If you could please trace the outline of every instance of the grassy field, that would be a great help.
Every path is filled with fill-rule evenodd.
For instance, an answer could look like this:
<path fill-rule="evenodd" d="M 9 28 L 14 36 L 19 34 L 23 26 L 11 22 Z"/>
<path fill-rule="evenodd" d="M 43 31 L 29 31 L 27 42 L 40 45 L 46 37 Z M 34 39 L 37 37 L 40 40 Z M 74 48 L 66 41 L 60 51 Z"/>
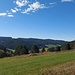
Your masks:
<path fill-rule="evenodd" d="M 45 50 L 47 51 L 49 47 L 50 48 L 59 46 L 61 45 L 57 45 L 47 44 L 49 45 L 44 45 L 46 46 Z"/>
<path fill-rule="evenodd" d="M 45 45 L 49 48 L 58 46 L 57 45 L 47 44 L 49 45 Z"/>
<path fill-rule="evenodd" d="M 51 53 L 45 53 L 34 56 L 25 55 L 21 56 L 17 56 L 13 57 L 5 58 L 0 59 L 0 75 L 44 75 L 43 73 L 47 71 L 47 69 L 51 69 L 60 66 L 58 65 L 62 65 L 69 62 L 74 62 L 75 60 L 75 51 L 68 51 L 66 52 Z M 46 75 L 48 74 L 44 74 Z"/>

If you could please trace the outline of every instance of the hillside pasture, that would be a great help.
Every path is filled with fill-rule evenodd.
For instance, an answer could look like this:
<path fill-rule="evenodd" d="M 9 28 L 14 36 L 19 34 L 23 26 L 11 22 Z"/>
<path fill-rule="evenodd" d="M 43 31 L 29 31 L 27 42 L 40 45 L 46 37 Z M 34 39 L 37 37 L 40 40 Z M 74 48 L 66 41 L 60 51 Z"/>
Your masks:
<path fill-rule="evenodd" d="M 4 58 L 0 59 L 0 75 L 48 75 L 44 73 L 49 70 L 64 64 L 70 62 L 74 62 L 75 60 L 75 51 L 68 51 L 66 52 L 56 52 L 50 53 L 52 52 L 48 53 L 45 53 L 34 56 L 25 55 L 12 57 L 6 58 Z"/>

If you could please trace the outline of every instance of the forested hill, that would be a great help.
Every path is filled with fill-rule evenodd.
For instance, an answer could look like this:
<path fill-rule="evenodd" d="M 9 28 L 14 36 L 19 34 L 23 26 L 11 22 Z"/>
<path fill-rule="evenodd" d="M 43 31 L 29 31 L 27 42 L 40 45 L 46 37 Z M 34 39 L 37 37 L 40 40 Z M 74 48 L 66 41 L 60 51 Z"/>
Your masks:
<path fill-rule="evenodd" d="M 35 44 L 40 47 L 42 47 L 48 44 L 54 44 L 52 45 L 60 44 L 61 45 L 67 42 L 68 41 L 57 40 L 47 39 L 43 39 L 29 38 L 19 38 L 5 37 L 0 37 L 0 45 L 5 46 L 7 48 L 15 49 L 17 45 L 24 44 L 25 45 L 30 49 L 33 44 Z"/>

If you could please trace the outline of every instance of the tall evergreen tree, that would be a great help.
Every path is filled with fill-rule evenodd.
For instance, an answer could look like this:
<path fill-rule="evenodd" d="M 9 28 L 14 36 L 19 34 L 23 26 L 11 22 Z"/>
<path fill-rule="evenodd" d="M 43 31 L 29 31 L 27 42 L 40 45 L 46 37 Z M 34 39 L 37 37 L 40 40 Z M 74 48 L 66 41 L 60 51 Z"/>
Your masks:
<path fill-rule="evenodd" d="M 70 41 L 70 45 L 71 49 L 75 49 L 75 40 L 71 42 Z"/>
<path fill-rule="evenodd" d="M 61 47 L 59 46 L 57 46 L 55 50 L 56 51 L 61 51 Z"/>
<path fill-rule="evenodd" d="M 65 43 L 67 44 L 62 45 L 61 48 L 63 50 L 70 50 L 71 48 L 69 43 Z"/>
<path fill-rule="evenodd" d="M 15 54 L 17 55 L 28 54 L 28 50 L 26 46 L 24 45 L 20 45 L 16 47 Z"/>
<path fill-rule="evenodd" d="M 39 53 L 39 47 L 38 49 L 37 45 L 33 45 L 31 49 L 31 53 Z"/>
<path fill-rule="evenodd" d="M 45 52 L 45 48 L 43 47 L 41 51 L 42 53 Z"/>

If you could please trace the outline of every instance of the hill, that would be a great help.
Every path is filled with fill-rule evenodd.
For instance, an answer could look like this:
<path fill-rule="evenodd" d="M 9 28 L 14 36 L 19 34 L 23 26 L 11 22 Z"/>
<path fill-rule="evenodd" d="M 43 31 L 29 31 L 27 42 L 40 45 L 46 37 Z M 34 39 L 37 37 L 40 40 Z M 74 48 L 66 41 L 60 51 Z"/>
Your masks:
<path fill-rule="evenodd" d="M 18 56 L 7 58 L 0 59 L 0 75 L 75 75 L 75 74 L 71 74 L 74 72 L 71 73 L 71 70 L 74 70 L 75 72 L 74 66 L 75 60 L 75 51 L 67 51 L 65 52 L 48 53 L 40 54 L 35 56 L 31 56 L 27 55 Z M 57 70 L 58 72 L 58 74 L 54 72 Z M 55 71 L 52 70 L 54 67 Z M 63 66 L 61 68 L 61 65 L 65 65 Z M 65 71 L 68 70 L 69 69 L 69 71 Z M 65 68 L 64 70 L 62 69 Z M 56 74 L 51 74 L 54 73 Z M 74 68 L 72 68 L 73 66 Z M 61 70 L 61 74 L 60 72 Z M 67 64 L 68 63 L 70 64 Z"/>
<path fill-rule="evenodd" d="M 49 44 L 56 45 L 58 44 L 61 45 L 67 42 L 68 41 L 57 40 L 47 39 L 43 39 L 29 38 L 19 38 L 5 37 L 0 37 L 0 45 L 2 45 L 6 47 L 6 48 L 15 49 L 16 47 L 17 46 L 21 44 L 25 45 L 30 49 L 32 48 L 30 47 L 34 44 L 35 44 L 39 47 L 42 47 Z"/>

